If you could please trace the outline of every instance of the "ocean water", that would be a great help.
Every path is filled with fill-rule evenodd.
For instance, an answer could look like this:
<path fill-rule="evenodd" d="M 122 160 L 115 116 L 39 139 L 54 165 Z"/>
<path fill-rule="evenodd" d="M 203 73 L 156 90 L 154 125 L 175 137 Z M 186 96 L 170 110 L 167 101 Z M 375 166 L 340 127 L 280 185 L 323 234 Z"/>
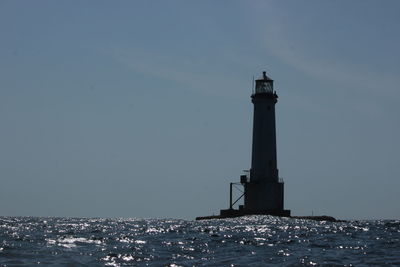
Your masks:
<path fill-rule="evenodd" d="M 0 217 L 0 266 L 29 266 L 33 265 L 72 266 L 196 266 L 202 265 L 217 266 L 268 266 L 272 265 L 285 266 L 317 266 L 321 265 L 338 266 L 363 266 L 400 265 L 400 221 L 354 221 L 334 223 L 266 216 L 248 216 L 234 219 L 194 221 L 169 219 L 110 219 L 64 218 L 10 217 Z"/>

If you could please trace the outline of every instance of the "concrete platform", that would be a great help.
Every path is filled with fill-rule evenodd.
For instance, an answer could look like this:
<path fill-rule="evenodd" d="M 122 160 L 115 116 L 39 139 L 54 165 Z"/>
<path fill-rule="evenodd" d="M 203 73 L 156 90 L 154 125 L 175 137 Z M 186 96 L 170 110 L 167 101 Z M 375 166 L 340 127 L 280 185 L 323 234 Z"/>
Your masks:
<path fill-rule="evenodd" d="M 327 215 L 319 216 L 291 216 L 290 214 L 290 210 L 274 211 L 273 210 L 269 211 L 250 211 L 230 209 L 225 209 L 227 210 L 221 210 L 220 215 L 204 216 L 196 217 L 196 221 L 197 220 L 222 219 L 239 217 L 251 215 L 268 215 L 298 219 L 303 219 L 319 221 L 338 222 L 345 222 L 342 220 L 338 220 L 331 216 L 325 216 Z"/>

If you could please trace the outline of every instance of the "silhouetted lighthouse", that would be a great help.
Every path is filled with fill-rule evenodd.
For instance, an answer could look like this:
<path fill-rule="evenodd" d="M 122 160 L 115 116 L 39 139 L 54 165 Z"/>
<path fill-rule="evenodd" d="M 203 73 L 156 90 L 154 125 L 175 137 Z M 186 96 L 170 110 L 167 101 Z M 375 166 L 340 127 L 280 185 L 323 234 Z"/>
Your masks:
<path fill-rule="evenodd" d="M 282 215 L 290 216 L 290 211 L 284 209 L 284 183 L 279 178 L 277 166 L 276 130 L 275 113 L 275 106 L 278 97 L 273 88 L 273 80 L 268 77 L 264 71 L 263 76 L 255 82 L 255 87 L 254 92 L 251 97 L 254 105 L 252 154 L 252 160 L 250 172 L 250 179 L 244 183 L 245 192 L 244 197 L 244 210 L 248 213 L 256 213 Z"/>
<path fill-rule="evenodd" d="M 255 81 L 255 87 L 251 98 L 254 105 L 252 155 L 251 168 L 249 174 L 240 176 L 240 183 L 231 183 L 230 188 L 230 205 L 229 209 L 221 210 L 221 217 L 230 217 L 253 214 L 266 214 L 284 216 L 290 216 L 290 210 L 284 210 L 284 182 L 279 178 L 277 164 L 276 130 L 275 115 L 275 106 L 278 97 L 273 87 L 273 80 L 268 77 L 264 71 L 262 77 Z M 242 195 L 235 201 L 233 201 L 232 194 L 232 187 L 239 184 L 243 185 L 244 191 Z M 240 205 L 238 210 L 233 209 L 233 205 L 244 196 L 244 205 Z"/>

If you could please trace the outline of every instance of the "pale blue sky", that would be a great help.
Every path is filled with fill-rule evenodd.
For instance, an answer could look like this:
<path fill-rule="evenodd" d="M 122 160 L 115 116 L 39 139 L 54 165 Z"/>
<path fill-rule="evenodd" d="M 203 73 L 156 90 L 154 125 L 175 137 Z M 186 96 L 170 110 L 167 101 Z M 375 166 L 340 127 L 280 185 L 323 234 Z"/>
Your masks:
<path fill-rule="evenodd" d="M 217 214 L 219 209 L 228 207 L 228 184 L 250 167 L 252 112 L 250 99 L 252 78 L 265 69 L 274 80 L 279 99 L 277 110 L 278 166 L 285 183 L 285 206 L 295 215 L 326 214 L 341 218 L 399 218 L 400 164 L 399 150 L 400 78 L 400 1 L 108 1 L 39 1 L 0 1 L 0 215 L 102 217 L 167 217 L 192 219 L 196 216 Z"/>

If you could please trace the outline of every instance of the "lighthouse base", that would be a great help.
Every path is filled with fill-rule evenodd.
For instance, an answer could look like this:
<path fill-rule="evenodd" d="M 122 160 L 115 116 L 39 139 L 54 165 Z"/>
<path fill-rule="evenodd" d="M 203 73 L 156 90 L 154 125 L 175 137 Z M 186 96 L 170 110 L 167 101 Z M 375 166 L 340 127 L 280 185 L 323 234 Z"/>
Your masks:
<path fill-rule="evenodd" d="M 230 209 L 226 209 L 228 210 L 221 210 L 221 215 L 206 216 L 200 217 L 196 217 L 196 221 L 197 220 L 222 219 L 239 217 L 249 215 L 271 215 L 290 218 L 294 219 L 298 219 L 313 220 L 318 221 L 339 222 L 347 222 L 344 220 L 338 220 L 331 216 L 321 215 L 323 216 L 290 216 L 290 210 L 284 210 L 280 212 L 273 214 L 269 213 L 244 213 L 238 210 Z"/>
<path fill-rule="evenodd" d="M 246 210 L 242 208 L 240 209 L 230 209 L 220 210 L 220 215 L 206 216 L 200 217 L 196 217 L 196 220 L 217 219 L 231 218 L 244 216 L 251 215 L 270 215 L 284 217 L 291 217 L 290 214 L 291 214 L 290 210 Z"/>
<path fill-rule="evenodd" d="M 253 210 L 241 209 L 237 210 L 233 209 L 227 209 L 223 210 L 220 210 L 220 216 L 225 218 L 242 216 L 249 215 L 269 215 L 286 217 L 290 217 L 290 210 Z"/>

